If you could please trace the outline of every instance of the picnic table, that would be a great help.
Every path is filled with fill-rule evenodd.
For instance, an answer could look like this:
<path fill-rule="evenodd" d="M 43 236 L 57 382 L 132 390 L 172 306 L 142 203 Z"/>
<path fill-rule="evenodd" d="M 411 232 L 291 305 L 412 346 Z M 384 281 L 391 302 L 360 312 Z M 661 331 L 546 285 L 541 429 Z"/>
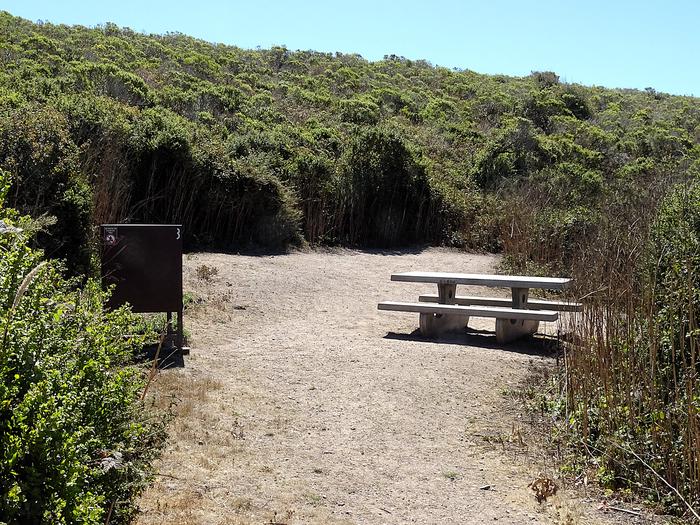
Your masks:
<path fill-rule="evenodd" d="M 552 322 L 558 320 L 560 311 L 580 311 L 582 307 L 581 303 L 535 299 L 529 299 L 530 289 L 565 290 L 572 280 L 565 278 L 476 274 L 413 271 L 391 274 L 391 280 L 402 282 L 432 283 L 437 285 L 437 294 L 420 295 L 418 303 L 387 301 L 378 304 L 378 310 L 413 312 L 419 313 L 420 329 L 422 334 L 431 337 L 438 336 L 445 332 L 465 328 L 470 316 L 479 317 L 491 317 L 496 319 L 496 336 L 498 342 L 504 343 L 537 331 L 540 321 Z M 456 285 L 482 286 L 511 289 L 511 298 L 456 295 Z"/>

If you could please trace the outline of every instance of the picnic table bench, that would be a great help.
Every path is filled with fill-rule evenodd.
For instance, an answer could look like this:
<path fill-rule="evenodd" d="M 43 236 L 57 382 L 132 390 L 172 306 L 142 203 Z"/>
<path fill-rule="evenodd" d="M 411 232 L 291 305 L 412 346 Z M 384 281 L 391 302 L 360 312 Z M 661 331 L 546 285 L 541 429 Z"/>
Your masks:
<path fill-rule="evenodd" d="M 558 320 L 560 311 L 580 311 L 583 306 L 579 303 L 528 298 L 530 289 L 565 290 L 570 283 L 570 279 L 545 277 L 496 275 L 414 271 L 391 274 L 391 280 L 402 282 L 431 283 L 437 284 L 438 294 L 420 295 L 418 303 L 406 302 L 384 301 L 379 303 L 378 309 L 389 311 L 416 312 L 420 314 L 420 330 L 423 335 L 433 338 L 445 332 L 465 328 L 470 316 L 479 317 L 490 317 L 496 319 L 496 336 L 499 343 L 509 342 L 522 336 L 536 332 L 540 321 L 550 322 Z M 456 294 L 456 285 L 463 285 L 511 288 L 511 298 L 471 296 L 461 296 Z"/>

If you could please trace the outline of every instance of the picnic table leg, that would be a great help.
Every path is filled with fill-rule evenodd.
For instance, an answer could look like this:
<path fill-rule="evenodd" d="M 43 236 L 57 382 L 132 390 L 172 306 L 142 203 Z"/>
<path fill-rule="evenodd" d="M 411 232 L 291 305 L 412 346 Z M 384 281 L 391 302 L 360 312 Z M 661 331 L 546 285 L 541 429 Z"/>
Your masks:
<path fill-rule="evenodd" d="M 419 313 L 420 317 L 419 321 L 421 334 L 427 337 L 436 337 L 448 332 L 458 331 L 464 329 L 468 322 L 469 317 L 464 315 Z M 438 303 L 443 304 L 455 304 L 456 284 L 449 282 L 438 282 Z"/>
<path fill-rule="evenodd" d="M 539 326 L 539 321 L 531 320 L 524 320 L 506 319 L 496 318 L 496 335 L 498 343 L 504 343 L 512 341 L 525 335 L 534 334 L 537 330 Z M 512 288 L 512 307 L 515 309 L 527 309 L 527 304 L 529 292 L 529 288 Z"/>

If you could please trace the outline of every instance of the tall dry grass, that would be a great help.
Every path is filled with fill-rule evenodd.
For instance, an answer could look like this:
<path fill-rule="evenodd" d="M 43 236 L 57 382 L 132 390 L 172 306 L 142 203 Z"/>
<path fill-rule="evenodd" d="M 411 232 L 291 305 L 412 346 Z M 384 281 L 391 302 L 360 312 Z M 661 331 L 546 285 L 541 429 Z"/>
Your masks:
<path fill-rule="evenodd" d="M 248 167 L 219 164 L 204 155 L 204 160 L 187 156 L 181 158 L 171 153 L 149 152 L 136 157 L 119 144 L 108 138 L 85 149 L 83 156 L 83 170 L 92 176 L 92 219 L 94 223 L 179 223 L 183 225 L 186 241 L 191 246 L 211 246 L 222 248 L 252 244 L 274 247 L 297 241 L 299 217 L 292 193 L 277 179 Z"/>
<path fill-rule="evenodd" d="M 595 228 L 564 235 L 555 226 L 542 223 L 538 195 L 521 196 L 502 228 L 503 244 L 512 264 L 523 269 L 565 272 L 574 277 L 573 299 L 584 299 L 584 312 L 568 321 L 564 358 L 559 361 L 559 399 L 547 401 L 555 416 L 555 431 L 565 436 L 575 454 L 568 466 L 597 477 L 605 486 L 632 490 L 676 513 L 699 519 L 700 504 L 700 334 L 698 311 L 700 304 L 700 188 L 688 181 L 674 184 L 660 178 L 646 182 L 644 190 L 628 199 L 615 194 L 600 208 L 600 220 Z"/>

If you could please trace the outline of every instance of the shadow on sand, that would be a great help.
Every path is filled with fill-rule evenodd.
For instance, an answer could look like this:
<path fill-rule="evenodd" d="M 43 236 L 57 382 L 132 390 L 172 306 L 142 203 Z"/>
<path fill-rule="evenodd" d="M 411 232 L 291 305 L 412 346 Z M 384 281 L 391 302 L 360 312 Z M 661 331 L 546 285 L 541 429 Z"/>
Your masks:
<path fill-rule="evenodd" d="M 470 346 L 487 349 L 496 349 L 528 355 L 537 356 L 556 356 L 560 349 L 560 342 L 557 337 L 540 334 L 524 337 L 514 342 L 502 344 L 497 342 L 495 332 L 486 330 L 467 329 L 463 332 L 456 332 L 443 335 L 437 338 L 429 338 L 422 335 L 418 328 L 409 334 L 402 333 L 388 332 L 384 339 L 394 340 L 424 342 L 453 345 Z"/>
<path fill-rule="evenodd" d="M 147 362 L 152 362 L 156 357 L 157 352 L 158 354 L 158 361 L 157 365 L 159 369 L 184 368 L 184 356 L 182 351 L 173 345 L 168 348 L 162 348 L 158 353 L 158 344 L 148 344 L 139 352 L 135 356 L 135 360 L 142 363 Z"/>

